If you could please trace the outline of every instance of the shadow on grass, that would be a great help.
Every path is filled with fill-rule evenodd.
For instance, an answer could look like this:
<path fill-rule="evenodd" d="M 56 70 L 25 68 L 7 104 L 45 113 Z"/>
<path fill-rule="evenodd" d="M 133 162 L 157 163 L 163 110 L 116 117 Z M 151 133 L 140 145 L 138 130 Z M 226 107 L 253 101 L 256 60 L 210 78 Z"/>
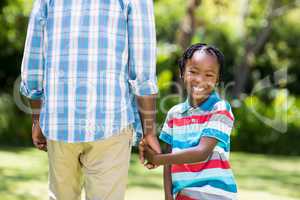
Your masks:
<path fill-rule="evenodd" d="M 13 153 L 20 153 L 22 154 L 26 152 L 31 152 L 35 150 L 37 150 L 38 152 L 38 150 L 33 148 L 33 146 L 29 147 L 21 147 L 9 146 L 1 145 L 0 147 L 0 151 L 8 152 Z"/>

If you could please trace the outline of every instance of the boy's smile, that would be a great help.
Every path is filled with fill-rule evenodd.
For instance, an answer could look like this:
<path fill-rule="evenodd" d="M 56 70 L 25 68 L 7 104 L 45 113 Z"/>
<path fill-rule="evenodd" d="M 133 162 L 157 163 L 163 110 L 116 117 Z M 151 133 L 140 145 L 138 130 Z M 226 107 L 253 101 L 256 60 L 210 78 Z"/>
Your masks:
<path fill-rule="evenodd" d="M 219 78 L 219 65 L 216 57 L 204 51 L 199 50 L 195 52 L 191 59 L 188 60 L 186 64 L 183 78 L 185 87 L 187 90 L 188 96 L 192 106 L 196 107 L 204 101 L 210 94 L 213 90 Z"/>

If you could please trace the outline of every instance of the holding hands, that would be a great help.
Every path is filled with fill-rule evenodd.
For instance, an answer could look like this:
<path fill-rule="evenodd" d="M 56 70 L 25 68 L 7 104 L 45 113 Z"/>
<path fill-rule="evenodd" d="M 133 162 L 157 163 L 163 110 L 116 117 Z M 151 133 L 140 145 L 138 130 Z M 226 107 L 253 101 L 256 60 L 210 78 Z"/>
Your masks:
<path fill-rule="evenodd" d="M 161 150 L 159 146 L 159 144 L 155 136 L 154 135 L 155 139 L 153 138 L 147 138 L 147 136 L 144 137 L 146 138 L 143 138 L 139 145 L 140 159 L 142 164 L 149 169 L 153 169 L 157 167 L 158 167 L 157 158 L 158 155 L 161 154 Z M 145 160 L 147 160 L 146 164 L 145 165 Z"/>

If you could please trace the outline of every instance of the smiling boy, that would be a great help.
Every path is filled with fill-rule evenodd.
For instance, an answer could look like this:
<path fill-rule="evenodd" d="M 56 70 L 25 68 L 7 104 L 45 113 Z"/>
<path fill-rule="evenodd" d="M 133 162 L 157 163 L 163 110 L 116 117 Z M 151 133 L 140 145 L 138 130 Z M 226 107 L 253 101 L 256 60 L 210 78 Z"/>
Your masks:
<path fill-rule="evenodd" d="M 160 135 L 160 139 L 167 144 L 168 153 L 164 154 L 157 154 L 141 142 L 140 149 L 144 150 L 148 162 L 158 165 L 164 165 L 164 179 L 165 199 L 170 200 L 231 200 L 236 199 L 237 188 L 229 162 L 230 134 L 233 127 L 234 117 L 229 103 L 219 97 L 215 89 L 220 80 L 224 63 L 224 57 L 221 51 L 215 47 L 204 44 L 195 44 L 186 50 L 179 64 L 181 75 L 188 96 L 185 102 L 179 104 L 170 109 Z"/>

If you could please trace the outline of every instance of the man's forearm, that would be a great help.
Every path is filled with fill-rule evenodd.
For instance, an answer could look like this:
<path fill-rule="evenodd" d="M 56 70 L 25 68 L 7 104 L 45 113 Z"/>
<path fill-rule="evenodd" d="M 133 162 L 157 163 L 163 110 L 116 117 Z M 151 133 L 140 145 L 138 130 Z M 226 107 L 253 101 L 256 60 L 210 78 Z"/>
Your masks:
<path fill-rule="evenodd" d="M 148 96 L 136 96 L 137 98 L 138 108 L 142 124 L 144 134 L 146 135 L 149 134 L 155 134 L 156 124 L 156 96 L 158 95 L 152 95 Z"/>
<path fill-rule="evenodd" d="M 42 104 L 42 100 L 29 100 L 32 112 L 32 123 L 37 123 L 39 120 L 40 115 L 40 111 Z"/>

